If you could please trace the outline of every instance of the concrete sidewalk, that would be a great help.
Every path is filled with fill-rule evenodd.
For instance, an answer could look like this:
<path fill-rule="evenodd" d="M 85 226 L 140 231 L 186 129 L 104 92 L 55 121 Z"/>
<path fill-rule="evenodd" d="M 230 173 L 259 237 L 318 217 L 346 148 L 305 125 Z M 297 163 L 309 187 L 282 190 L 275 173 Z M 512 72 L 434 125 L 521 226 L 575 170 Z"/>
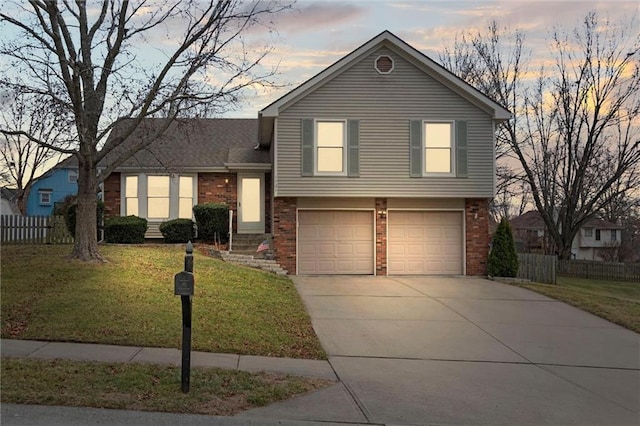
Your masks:
<path fill-rule="evenodd" d="M 121 425 L 144 425 L 155 426 L 183 424 L 236 426 L 245 425 L 273 425 L 292 426 L 297 425 L 314 426 L 341 425 L 346 423 L 329 421 L 318 422 L 310 420 L 324 414 L 332 418 L 360 419 L 359 412 L 343 384 L 338 383 L 328 388 L 280 403 L 294 407 L 295 413 L 308 413 L 304 416 L 296 415 L 289 420 L 286 412 L 276 403 L 274 409 L 283 417 L 266 419 L 259 415 L 254 419 L 231 417 L 89 408 L 6 404 L 2 404 L 2 425 L 17 426 L 27 425 L 56 426 L 98 424 Z M 6 357 L 20 357 L 34 359 L 64 359 L 87 361 L 181 365 L 181 352 L 176 349 L 109 345 L 1 339 L 0 344 L 1 356 Z M 328 361 L 211 353 L 193 351 L 191 357 L 191 367 L 212 367 L 253 372 L 264 371 L 301 376 L 338 380 Z M 349 422 L 352 426 L 359 423 Z"/>
<path fill-rule="evenodd" d="M 181 351 L 171 348 L 157 348 L 95 344 L 52 342 L 24 340 L 2 339 L 0 343 L 0 349 L 2 357 L 20 357 L 40 359 L 66 359 L 80 361 L 88 361 L 130 363 L 148 363 L 174 365 L 181 365 Z M 227 354 L 192 351 L 191 357 L 191 367 L 211 367 L 252 372 L 266 371 L 292 375 L 323 378 L 333 380 L 338 380 L 328 361 Z"/>

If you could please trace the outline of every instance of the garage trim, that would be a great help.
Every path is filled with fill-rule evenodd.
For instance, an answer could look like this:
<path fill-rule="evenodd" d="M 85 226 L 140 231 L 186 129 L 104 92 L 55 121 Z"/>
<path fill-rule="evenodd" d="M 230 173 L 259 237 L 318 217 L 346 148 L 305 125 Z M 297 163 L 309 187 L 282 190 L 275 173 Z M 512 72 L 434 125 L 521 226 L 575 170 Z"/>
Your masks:
<path fill-rule="evenodd" d="M 406 212 L 458 212 L 462 214 L 462 231 L 461 235 L 462 255 L 462 274 L 466 276 L 466 220 L 465 209 L 455 208 L 456 209 L 438 208 L 429 209 L 421 208 L 387 208 L 387 212 L 399 211 Z M 387 215 L 385 234 L 386 234 L 386 254 L 385 256 L 387 264 L 386 275 L 390 275 L 388 266 L 389 262 L 389 215 Z"/>
<path fill-rule="evenodd" d="M 300 237 L 299 229 L 300 225 L 299 216 L 299 211 L 361 211 L 370 212 L 373 218 L 372 225 L 373 240 L 371 250 L 373 265 L 373 276 L 376 276 L 377 268 L 376 262 L 377 257 L 376 246 L 376 231 L 377 217 L 375 208 L 340 208 L 322 207 L 316 208 L 310 207 L 308 208 L 297 208 L 296 211 L 296 271 L 300 271 L 300 262 L 299 249 Z"/>

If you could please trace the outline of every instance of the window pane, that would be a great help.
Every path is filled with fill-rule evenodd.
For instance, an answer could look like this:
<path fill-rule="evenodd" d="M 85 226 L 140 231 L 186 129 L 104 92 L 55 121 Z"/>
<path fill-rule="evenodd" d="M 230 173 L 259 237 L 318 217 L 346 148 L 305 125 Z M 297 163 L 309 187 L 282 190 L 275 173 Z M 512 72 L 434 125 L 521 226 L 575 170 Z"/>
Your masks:
<path fill-rule="evenodd" d="M 425 146 L 428 147 L 432 147 L 451 148 L 451 123 L 425 123 Z"/>
<path fill-rule="evenodd" d="M 180 198 L 179 201 L 179 218 L 190 219 L 192 218 L 193 201 L 192 198 Z"/>
<path fill-rule="evenodd" d="M 179 179 L 179 196 L 182 197 L 193 197 L 193 178 L 191 177 L 187 177 L 181 176 Z"/>
<path fill-rule="evenodd" d="M 126 198 L 126 210 L 125 214 L 128 215 L 132 215 L 139 216 L 138 199 L 136 198 Z"/>
<path fill-rule="evenodd" d="M 318 172 L 343 172 L 343 152 L 342 148 L 318 148 L 317 168 Z"/>
<path fill-rule="evenodd" d="M 169 198 L 167 197 L 165 198 L 148 198 L 148 211 L 147 217 L 156 219 L 157 218 L 169 218 Z"/>
<path fill-rule="evenodd" d="M 440 148 L 432 149 L 425 149 L 425 171 L 429 173 L 451 173 L 451 158 L 450 149 L 438 149 Z"/>
<path fill-rule="evenodd" d="M 249 222 L 254 222 L 259 223 L 261 220 L 261 178 L 242 178 L 242 197 L 241 201 L 242 203 L 241 207 L 242 211 L 242 222 L 248 223 Z"/>
<path fill-rule="evenodd" d="M 149 197 L 169 197 L 169 176 L 148 176 L 147 180 L 148 192 Z"/>
<path fill-rule="evenodd" d="M 136 176 L 127 176 L 125 182 L 125 196 L 128 197 L 137 197 L 138 195 L 138 177 Z"/>
<path fill-rule="evenodd" d="M 317 147 L 343 147 L 344 143 L 344 122 L 317 122 Z"/>

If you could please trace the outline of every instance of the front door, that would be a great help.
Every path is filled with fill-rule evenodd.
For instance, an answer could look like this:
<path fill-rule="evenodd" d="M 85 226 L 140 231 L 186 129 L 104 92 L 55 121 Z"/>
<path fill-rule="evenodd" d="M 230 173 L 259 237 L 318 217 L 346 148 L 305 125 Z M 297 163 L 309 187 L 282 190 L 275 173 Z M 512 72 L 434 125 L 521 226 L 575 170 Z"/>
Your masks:
<path fill-rule="evenodd" d="M 237 227 L 238 233 L 264 233 L 265 226 L 264 223 L 264 174 L 238 174 L 238 225 Z"/>

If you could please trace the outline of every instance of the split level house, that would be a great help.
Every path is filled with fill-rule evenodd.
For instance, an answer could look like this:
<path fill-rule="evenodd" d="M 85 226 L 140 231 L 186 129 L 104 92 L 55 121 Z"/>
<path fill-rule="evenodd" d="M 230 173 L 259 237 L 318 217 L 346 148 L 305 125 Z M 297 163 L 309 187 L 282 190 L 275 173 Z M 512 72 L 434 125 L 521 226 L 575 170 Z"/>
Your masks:
<path fill-rule="evenodd" d="M 572 242 L 571 249 L 572 258 L 578 260 L 604 260 L 613 257 L 608 253 L 619 248 L 622 238 L 622 227 L 611 222 L 597 218 L 591 218 L 580 229 Z M 510 221 L 518 249 L 522 252 L 527 252 L 549 254 L 555 254 L 555 247 L 541 216 L 538 211 L 528 211 Z"/>
<path fill-rule="evenodd" d="M 135 214 L 150 220 L 149 236 L 158 236 L 157 225 L 167 219 L 192 216 L 191 208 L 198 203 L 225 202 L 233 212 L 233 233 L 269 235 L 276 260 L 292 274 L 408 274 L 485 275 L 489 243 L 488 201 L 495 195 L 495 126 L 511 117 L 510 112 L 386 30 L 257 113 L 257 119 L 194 119 L 174 121 L 166 133 L 146 149 L 135 154 L 104 181 L 104 193 L 107 215 Z M 147 119 L 136 133 L 140 138 L 162 123 L 162 119 Z M 117 126 L 109 138 L 118 137 Z"/>

